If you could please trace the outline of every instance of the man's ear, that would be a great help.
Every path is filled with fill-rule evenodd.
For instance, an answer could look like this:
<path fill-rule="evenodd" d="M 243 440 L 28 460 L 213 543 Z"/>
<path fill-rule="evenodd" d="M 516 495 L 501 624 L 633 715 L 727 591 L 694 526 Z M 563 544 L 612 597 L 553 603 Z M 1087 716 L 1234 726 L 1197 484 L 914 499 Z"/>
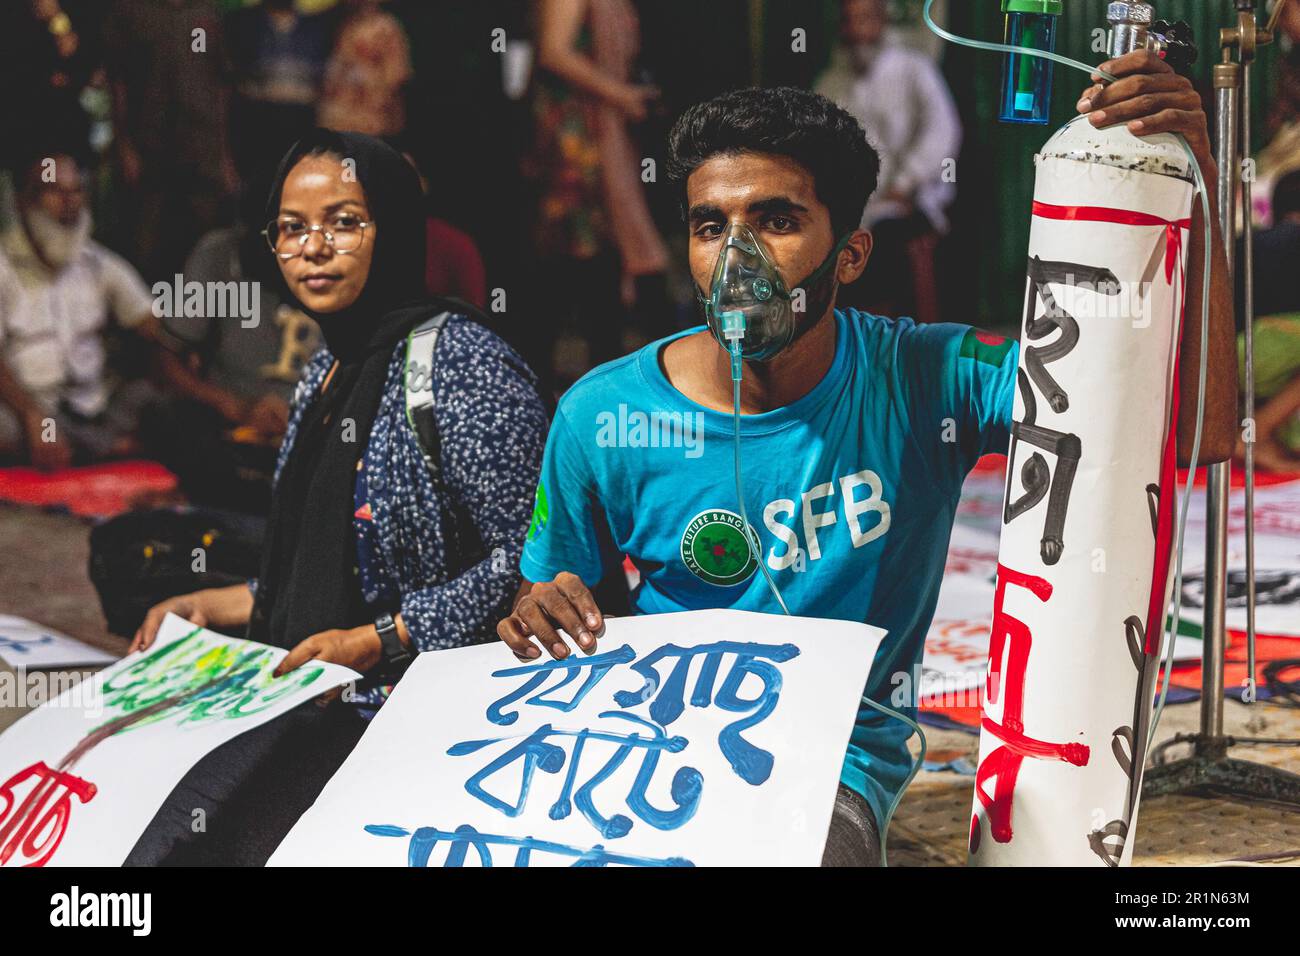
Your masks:
<path fill-rule="evenodd" d="M 869 231 L 858 229 L 850 236 L 839 256 L 836 275 L 840 285 L 846 285 L 855 281 L 863 272 L 869 259 L 873 246 L 873 237 Z"/>

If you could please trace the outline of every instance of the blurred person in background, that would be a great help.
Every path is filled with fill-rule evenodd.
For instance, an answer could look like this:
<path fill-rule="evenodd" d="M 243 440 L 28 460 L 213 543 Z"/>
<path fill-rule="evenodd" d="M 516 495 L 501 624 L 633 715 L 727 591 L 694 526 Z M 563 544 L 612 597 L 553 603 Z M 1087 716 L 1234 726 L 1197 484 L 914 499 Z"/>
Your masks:
<path fill-rule="evenodd" d="M 534 251 L 528 227 L 531 206 L 518 163 L 532 133 L 526 91 L 531 49 L 531 15 L 526 0 L 477 0 L 473 3 L 433 4 L 423 0 L 394 0 L 387 9 L 400 18 L 410 43 L 413 75 L 407 99 L 420 107 L 410 112 L 401 145 L 416 157 L 428 185 L 425 198 L 427 215 L 460 229 L 471 238 L 485 269 L 484 290 L 502 290 L 501 296 L 487 299 L 494 330 L 522 352 L 538 318 L 528 299 Z M 439 274 L 445 266 L 426 270 L 430 291 L 443 287 Z M 468 252 L 454 267 L 463 280 L 467 275 Z"/>
<path fill-rule="evenodd" d="M 552 356 L 544 354 L 564 318 L 571 318 L 589 346 L 585 367 L 565 370 L 572 376 L 623 353 L 625 317 L 631 309 L 648 334 L 660 335 L 659 324 L 669 312 L 666 282 L 667 250 L 649 212 L 641 181 L 641 154 L 634 143 L 630 126 L 644 120 L 659 96 L 655 87 L 633 83 L 632 72 L 639 45 L 639 23 L 631 0 L 540 0 L 535 9 L 537 56 L 533 87 L 534 142 L 525 166 L 538 191 L 533 235 L 538 262 L 537 291 L 542 312 L 534 313 L 533 326 L 541 337 L 530 349 L 534 366 L 549 370 Z"/>
<path fill-rule="evenodd" d="M 328 129 L 360 132 L 379 137 L 392 137 L 401 134 L 407 126 L 406 89 L 413 76 L 408 40 L 399 20 L 381 7 L 380 0 L 343 0 L 343 19 L 325 71 L 322 94 L 317 111 L 317 124 Z"/>
<path fill-rule="evenodd" d="M 80 99 L 87 87 L 103 82 L 100 22 L 103 12 L 97 0 L 11 0 L 0 13 L 0 35 L 6 42 L 6 51 L 0 61 L 0 80 L 6 96 L 4 162 L 13 163 L 25 144 L 39 138 L 49 129 L 62 130 L 81 150 L 88 146 L 89 121 Z"/>
<path fill-rule="evenodd" d="M 895 42 L 887 29 L 886 0 L 843 0 L 841 5 L 840 42 L 814 88 L 858 119 L 881 158 L 880 186 L 867 205 L 862 224 L 876 236 L 876 250 L 860 279 L 843 290 L 843 301 L 886 315 L 908 314 L 923 323 L 939 321 L 934 255 L 940 237 L 949 228 L 945 210 L 956 194 L 951 177 L 945 177 L 945 161 L 956 161 L 962 131 L 953 99 L 937 66 L 924 54 Z"/>
<path fill-rule="evenodd" d="M 225 46 L 234 88 L 230 116 L 232 150 L 240 177 L 266 182 L 272 170 L 255 167 L 269 164 L 315 125 L 315 113 L 326 67 L 333 45 L 337 19 L 331 14 L 302 15 L 295 8 L 294 0 L 264 0 L 257 6 L 240 9 L 228 14 L 223 25 L 226 41 Z"/>
<path fill-rule="evenodd" d="M 1289 172 L 1300 168 L 1300 3 L 1290 0 L 1281 17 L 1278 27 L 1278 43 L 1281 52 L 1266 124 L 1269 140 L 1256 156 L 1254 187 L 1251 195 L 1252 213 L 1256 227 L 1267 227 L 1275 222 L 1270 206 L 1274 184 Z"/>
<path fill-rule="evenodd" d="M 1300 245 L 1300 168 L 1284 175 L 1272 189 L 1273 227 L 1254 234 L 1254 313 L 1261 316 L 1282 313 L 1300 312 Z"/>
<path fill-rule="evenodd" d="M 472 237 L 449 222 L 434 214 L 430 183 L 415 156 L 409 151 L 403 151 L 403 155 L 417 172 L 425 200 L 426 212 L 426 237 L 427 245 L 425 271 L 426 291 L 433 296 L 449 296 L 471 304 L 482 310 L 487 308 L 486 276 L 484 262 Z"/>
<path fill-rule="evenodd" d="M 133 451 L 135 420 L 150 391 L 133 383 L 116 392 L 107 368 L 105 337 L 112 326 L 136 331 L 156 342 L 151 296 L 138 274 L 124 259 L 90 238 L 92 222 L 85 198 L 84 169 L 76 157 L 52 148 L 47 156 L 36 150 L 16 168 L 18 219 L 0 235 L 0 456 L 30 462 L 41 469 L 55 469 L 115 457 Z"/>
<path fill-rule="evenodd" d="M 1300 472 L 1300 274 L 1296 271 L 1300 260 L 1300 169 L 1283 176 L 1274 187 L 1272 201 L 1274 225 L 1255 234 L 1254 269 L 1254 342 L 1256 397 L 1260 403 L 1256 409 L 1254 460 L 1261 468 L 1275 472 Z M 1244 364 L 1244 335 L 1238 335 L 1238 344 Z M 1237 457 L 1244 458 L 1244 443 L 1238 439 Z M 1238 315 L 1244 315 L 1243 303 L 1238 303 Z"/>
<path fill-rule="evenodd" d="M 105 20 L 105 45 L 113 102 L 114 144 L 123 191 L 122 206 L 130 221 L 132 256 L 148 281 L 173 278 L 198 237 L 221 222 L 225 201 L 237 193 L 238 179 L 227 141 L 228 90 L 224 73 L 221 32 L 215 0 L 114 0 Z"/>
<path fill-rule="evenodd" d="M 306 362 L 321 344 L 319 330 L 284 289 L 262 233 L 264 204 L 271 177 L 270 171 L 263 180 L 251 182 L 245 191 L 239 220 L 233 227 L 216 229 L 202 237 L 186 261 L 183 273 L 186 283 L 257 283 L 258 319 L 253 325 L 237 317 L 195 315 L 184 309 L 162 320 L 163 328 L 178 350 L 160 352 L 163 379 L 177 400 L 151 408 L 140 426 L 147 451 L 178 475 L 181 488 L 193 503 L 263 515 L 268 511 L 275 456 L 286 432 L 292 394 Z"/>

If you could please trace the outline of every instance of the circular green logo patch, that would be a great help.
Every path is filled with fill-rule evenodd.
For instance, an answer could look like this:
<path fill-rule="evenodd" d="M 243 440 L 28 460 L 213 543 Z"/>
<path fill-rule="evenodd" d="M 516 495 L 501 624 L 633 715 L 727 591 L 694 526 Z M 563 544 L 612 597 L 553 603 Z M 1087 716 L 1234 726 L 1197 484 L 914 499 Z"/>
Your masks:
<path fill-rule="evenodd" d="M 725 509 L 708 509 L 697 514 L 688 524 L 681 538 L 680 547 L 681 558 L 689 570 L 700 579 L 717 586 L 730 586 L 743 582 L 757 570 L 757 561 L 752 548 L 744 533 L 744 522 L 738 514 Z"/>

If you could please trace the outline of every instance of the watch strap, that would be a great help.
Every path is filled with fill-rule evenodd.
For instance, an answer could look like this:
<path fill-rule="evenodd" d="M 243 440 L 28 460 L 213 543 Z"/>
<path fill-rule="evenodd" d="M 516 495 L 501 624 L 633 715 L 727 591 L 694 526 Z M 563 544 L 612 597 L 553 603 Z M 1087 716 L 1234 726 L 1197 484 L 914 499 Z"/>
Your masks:
<path fill-rule="evenodd" d="M 389 665 L 397 665 L 409 662 L 412 657 L 410 650 L 402 644 L 393 616 L 387 612 L 378 616 L 374 623 L 380 638 L 384 660 Z"/>

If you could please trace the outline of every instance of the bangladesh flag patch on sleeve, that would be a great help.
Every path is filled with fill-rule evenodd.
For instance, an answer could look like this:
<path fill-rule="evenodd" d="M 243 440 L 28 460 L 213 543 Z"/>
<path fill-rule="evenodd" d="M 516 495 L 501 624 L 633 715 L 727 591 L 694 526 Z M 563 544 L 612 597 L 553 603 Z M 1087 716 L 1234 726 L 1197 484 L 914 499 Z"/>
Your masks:
<path fill-rule="evenodd" d="M 528 541 L 534 540 L 545 528 L 549 519 L 549 505 L 544 483 L 539 482 L 536 490 L 535 503 L 532 518 L 526 536 Z"/>
<path fill-rule="evenodd" d="M 976 329 L 969 329 L 962 340 L 959 357 L 969 359 L 995 367 L 1001 367 L 1014 342 L 1010 339 Z"/>

